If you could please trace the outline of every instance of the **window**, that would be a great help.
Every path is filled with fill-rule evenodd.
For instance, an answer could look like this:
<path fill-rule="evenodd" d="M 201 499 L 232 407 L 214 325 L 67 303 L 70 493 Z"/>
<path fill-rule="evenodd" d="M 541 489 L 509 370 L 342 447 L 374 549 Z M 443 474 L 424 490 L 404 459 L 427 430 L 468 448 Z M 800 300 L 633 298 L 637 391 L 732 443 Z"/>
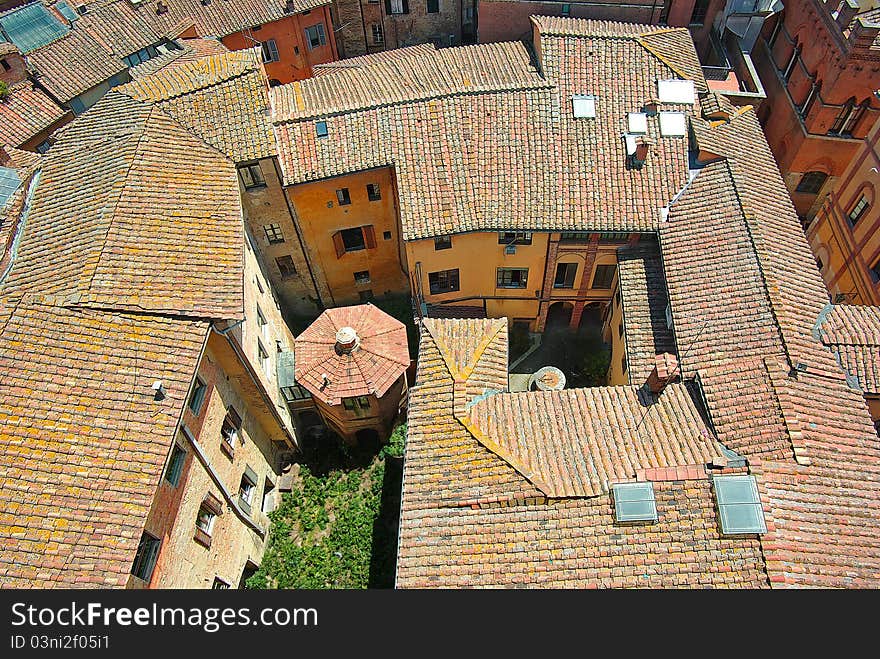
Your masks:
<path fill-rule="evenodd" d="M 442 236 L 440 237 L 435 237 L 434 241 L 435 245 L 435 251 L 450 249 L 452 246 L 452 236 Z"/>
<path fill-rule="evenodd" d="M 381 199 L 381 195 L 380 188 L 379 184 L 375 183 L 371 183 L 366 186 L 369 201 L 376 201 Z"/>
<path fill-rule="evenodd" d="M 369 271 L 359 271 L 354 273 L 354 279 L 356 284 L 364 284 L 370 282 L 370 276 Z"/>
<path fill-rule="evenodd" d="M 870 271 L 873 282 L 876 284 L 880 281 L 880 258 L 878 261 L 873 264 Z"/>
<path fill-rule="evenodd" d="M 383 239 L 386 240 L 391 240 L 392 238 L 392 232 L 390 231 L 384 231 L 383 234 Z"/>
<path fill-rule="evenodd" d="M 457 291 L 459 290 L 459 272 L 458 268 L 430 273 L 428 274 L 430 294 L 436 294 Z"/>
<path fill-rule="evenodd" d="M 351 200 L 348 188 L 336 189 L 337 202 L 339 206 L 347 205 L 351 205 Z"/>
<path fill-rule="evenodd" d="M 296 269 L 291 256 L 286 255 L 281 257 L 277 257 L 275 260 L 278 267 L 282 279 L 287 279 L 296 275 Z"/>
<path fill-rule="evenodd" d="M 266 376 L 269 377 L 271 372 L 271 361 L 268 353 L 259 340 L 258 339 L 257 349 L 258 359 L 263 369 Z"/>
<path fill-rule="evenodd" d="M 624 354 L 621 359 L 621 372 L 626 374 L 627 370 L 627 363 L 626 354 Z"/>
<path fill-rule="evenodd" d="M 254 163 L 241 166 L 239 169 L 239 175 L 246 189 L 252 189 L 266 186 L 262 172 L 258 163 Z"/>
<path fill-rule="evenodd" d="M 230 589 L 230 584 L 217 577 L 216 576 L 213 582 L 212 589 Z"/>
<path fill-rule="evenodd" d="M 756 483 L 753 476 L 747 475 L 729 475 L 725 476 L 716 476 L 712 479 L 719 511 L 722 534 L 761 534 L 767 531 L 762 507 Z"/>
<path fill-rule="evenodd" d="M 361 250 L 366 248 L 363 232 L 362 228 L 355 228 L 351 229 L 347 229 L 340 232 L 345 249 L 346 252 L 356 251 Z"/>
<path fill-rule="evenodd" d="M 606 232 L 599 234 L 599 243 L 610 243 L 614 244 L 619 243 L 626 243 L 629 239 L 629 233 L 623 232 L 610 233 Z"/>
<path fill-rule="evenodd" d="M 796 192 L 806 194 L 818 194 L 827 179 L 826 173 L 815 171 L 804 173 L 796 188 Z"/>
<path fill-rule="evenodd" d="M 427 0 L 427 13 L 439 13 L 439 0 Z"/>
<path fill-rule="evenodd" d="M 855 99 L 851 98 L 844 106 L 835 121 L 832 127 L 828 132 L 830 135 L 851 136 L 853 131 L 860 122 L 865 110 L 865 104 L 855 105 Z"/>
<path fill-rule="evenodd" d="M 274 39 L 269 39 L 262 43 L 262 59 L 263 63 L 269 63 L 279 61 L 279 55 L 276 43 Z"/>
<path fill-rule="evenodd" d="M 511 244 L 528 245 L 532 244 L 532 232 L 499 232 L 498 237 L 498 244 L 510 245 Z"/>
<path fill-rule="evenodd" d="M 616 522 L 656 522 L 658 518 L 657 514 L 653 483 L 649 482 L 635 482 L 633 483 L 616 483 L 611 486 L 614 503 Z"/>
<path fill-rule="evenodd" d="M 239 434 L 242 423 L 241 418 L 233 407 L 229 406 L 221 428 L 221 448 L 231 458 L 234 454 L 235 441 Z"/>
<path fill-rule="evenodd" d="M 867 198 L 862 194 L 859 199 L 848 214 L 848 218 L 851 225 L 854 226 L 861 218 L 865 213 L 869 206 Z"/>
<path fill-rule="evenodd" d="M 528 268 L 497 268 L 497 287 L 502 288 L 525 288 L 527 284 Z"/>
<path fill-rule="evenodd" d="M 611 289 L 615 273 L 616 265 L 599 265 L 596 268 L 592 284 L 592 288 L 605 289 Z"/>
<path fill-rule="evenodd" d="M 259 306 L 257 305 L 256 309 L 257 321 L 258 328 L 261 335 L 265 340 L 271 342 L 271 329 L 266 319 Z"/>
<path fill-rule="evenodd" d="M 371 26 L 371 30 L 373 42 L 374 45 L 384 45 L 384 37 L 383 28 L 381 24 L 377 23 L 373 23 Z"/>
<path fill-rule="evenodd" d="M 364 396 L 355 397 L 343 398 L 343 408 L 350 411 L 365 410 L 370 410 L 370 402 L 368 397 Z"/>
<path fill-rule="evenodd" d="M 572 289 L 573 287 L 578 265 L 575 263 L 559 263 L 557 266 L 555 278 L 553 286 L 555 288 Z"/>
<path fill-rule="evenodd" d="M 306 40 L 310 51 L 326 44 L 326 39 L 324 27 L 323 23 L 321 23 L 305 28 Z"/>
<path fill-rule="evenodd" d="M 624 326 L 622 322 L 620 322 L 618 328 L 618 333 L 620 339 L 624 336 Z"/>
<path fill-rule="evenodd" d="M 328 136 L 328 129 L 326 121 L 317 121 L 315 124 L 317 137 L 324 137 Z"/>
<path fill-rule="evenodd" d="M 50 149 L 53 143 L 54 142 L 50 139 L 42 142 L 36 147 L 36 151 L 41 154 L 47 153 Z"/>
<path fill-rule="evenodd" d="M 358 292 L 359 297 L 359 301 L 363 303 L 368 302 L 374 299 L 374 294 L 371 288 L 370 289 L 362 290 Z"/>
<path fill-rule="evenodd" d="M 132 567 L 131 574 L 149 583 L 153 571 L 162 541 L 148 533 L 144 532 L 141 537 Z"/>
<path fill-rule="evenodd" d="M 247 465 L 240 481 L 239 496 L 239 503 L 249 516 L 252 510 L 252 505 L 255 498 L 257 477 L 254 471 Z"/>
<path fill-rule="evenodd" d="M 261 509 L 263 513 L 267 513 L 271 512 L 275 509 L 274 484 L 267 478 L 264 484 L 263 495 L 261 505 Z"/>
<path fill-rule="evenodd" d="M 189 410 L 195 415 L 198 415 L 207 392 L 207 385 L 198 377 L 196 377 L 188 403 Z"/>
<path fill-rule="evenodd" d="M 197 515 L 194 539 L 198 542 L 206 547 L 211 547 L 213 530 L 216 518 L 221 513 L 222 507 L 220 500 L 212 494 L 208 493 L 202 502 Z"/>
<path fill-rule="evenodd" d="M 386 14 L 405 14 L 409 13 L 408 0 L 385 0 Z"/>
<path fill-rule="evenodd" d="M 0 59 L 0 65 L 2 65 L 3 71 L 7 71 L 11 70 L 11 66 L 8 63 L 6 59 L 2 59 L 1 61 Z"/>
<path fill-rule="evenodd" d="M 172 449 L 172 451 L 165 474 L 165 479 L 172 485 L 176 487 L 179 483 L 181 477 L 186 455 L 186 451 L 175 443 Z"/>
<path fill-rule="evenodd" d="M 590 232 L 562 232 L 560 238 L 561 241 L 568 242 L 589 242 L 593 234 Z"/>
<path fill-rule="evenodd" d="M 270 244 L 276 244 L 285 242 L 285 240 L 280 225 L 281 224 L 273 223 L 272 224 L 264 225 L 264 229 L 267 239 Z"/>
<path fill-rule="evenodd" d="M 709 4 L 709 0 L 696 0 L 690 19 L 689 24 L 694 25 L 702 25 L 704 24 Z"/>

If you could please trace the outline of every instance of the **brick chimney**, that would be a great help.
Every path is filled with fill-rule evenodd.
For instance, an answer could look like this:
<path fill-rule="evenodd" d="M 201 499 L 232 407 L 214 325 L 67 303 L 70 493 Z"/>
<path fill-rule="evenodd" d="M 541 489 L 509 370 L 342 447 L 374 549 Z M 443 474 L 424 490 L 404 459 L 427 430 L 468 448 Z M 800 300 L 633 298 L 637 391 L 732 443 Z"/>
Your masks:
<path fill-rule="evenodd" d="M 676 355 L 669 353 L 662 353 L 655 355 L 655 365 L 647 380 L 647 386 L 652 393 L 657 394 L 661 393 L 667 384 L 677 380 L 679 376 L 678 361 Z"/>
<path fill-rule="evenodd" d="M 643 135 L 642 137 L 638 138 L 636 144 L 636 151 L 634 155 L 634 159 L 639 162 L 644 163 L 647 159 L 650 148 L 653 144 L 653 140 Z"/>

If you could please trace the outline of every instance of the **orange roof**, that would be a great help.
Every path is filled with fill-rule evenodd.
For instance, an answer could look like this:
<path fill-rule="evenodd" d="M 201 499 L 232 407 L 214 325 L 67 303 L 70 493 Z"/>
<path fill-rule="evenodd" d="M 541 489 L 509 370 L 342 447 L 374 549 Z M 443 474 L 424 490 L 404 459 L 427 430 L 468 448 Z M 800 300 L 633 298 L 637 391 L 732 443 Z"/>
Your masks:
<path fill-rule="evenodd" d="M 371 304 L 327 309 L 295 341 L 295 380 L 310 391 L 313 395 L 329 405 L 340 405 L 343 398 L 368 395 L 383 396 L 404 372 L 410 363 L 405 325 Z M 358 343 L 349 353 L 337 347 L 337 332 L 344 328 L 351 328 L 356 332 Z M 325 374 L 330 381 L 325 384 Z"/>

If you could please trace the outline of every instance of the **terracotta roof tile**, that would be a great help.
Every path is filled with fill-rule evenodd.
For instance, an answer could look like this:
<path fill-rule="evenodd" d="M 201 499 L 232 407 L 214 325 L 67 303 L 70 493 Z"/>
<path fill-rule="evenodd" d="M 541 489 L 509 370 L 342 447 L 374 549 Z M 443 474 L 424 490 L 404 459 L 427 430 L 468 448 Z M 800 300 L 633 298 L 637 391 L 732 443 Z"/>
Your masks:
<path fill-rule="evenodd" d="M 70 304 L 228 319 L 242 317 L 243 227 L 236 172 L 229 161 L 158 110 L 112 91 L 65 132 L 46 158 L 41 179 L 27 219 L 18 256 L 4 285 L 8 293 L 31 291 L 61 296 Z"/>
<path fill-rule="evenodd" d="M 312 67 L 314 76 L 325 75 L 347 69 L 358 69 L 395 60 L 407 60 L 412 57 L 417 56 L 432 57 L 436 50 L 435 44 L 427 43 L 393 49 L 385 51 L 329 62 L 316 64 Z"/>
<path fill-rule="evenodd" d="M 0 102 L 0 145 L 19 147 L 69 114 L 67 110 L 60 107 L 41 90 L 27 80 L 10 86 L 8 97 Z"/>
<path fill-rule="evenodd" d="M 72 587 L 125 587 L 142 531 L 208 329 L 204 322 L 60 308 L 32 299 L 16 302 L 7 299 L 0 301 L 0 481 L 0 573 L 6 586 L 25 588 Z M 163 400 L 155 401 L 151 384 L 161 378 L 167 393 Z"/>
<path fill-rule="evenodd" d="M 382 397 L 410 365 L 406 331 L 403 324 L 371 304 L 326 309 L 295 341 L 295 379 L 316 397 L 330 405 L 340 405 L 342 398 L 371 395 Z M 340 352 L 336 350 L 336 333 L 345 326 L 354 329 L 359 339 L 357 346 L 352 352 Z M 329 377 L 329 384 L 324 385 L 324 374 Z"/>
<path fill-rule="evenodd" d="M 200 39 L 180 39 L 176 41 L 182 48 L 178 50 L 172 50 L 129 69 L 132 79 L 142 78 L 162 70 L 170 69 L 203 57 L 222 54 L 229 51 L 219 40 L 207 38 Z"/>
<path fill-rule="evenodd" d="M 844 371 L 855 380 L 862 391 L 868 394 L 880 394 L 880 307 L 853 305 L 830 305 L 821 315 L 817 324 L 816 332 L 821 341 L 833 352 Z"/>

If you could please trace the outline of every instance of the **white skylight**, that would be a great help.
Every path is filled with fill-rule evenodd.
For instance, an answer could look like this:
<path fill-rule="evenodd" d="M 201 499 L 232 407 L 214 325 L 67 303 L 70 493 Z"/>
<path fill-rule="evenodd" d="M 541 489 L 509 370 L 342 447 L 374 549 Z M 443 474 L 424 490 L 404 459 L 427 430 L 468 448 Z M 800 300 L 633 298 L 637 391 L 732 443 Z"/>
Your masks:
<path fill-rule="evenodd" d="M 659 112 L 660 131 L 662 136 L 667 137 L 671 137 L 676 136 L 681 137 L 687 135 L 687 128 L 685 114 L 681 112 Z"/>
<path fill-rule="evenodd" d="M 574 118 L 595 118 L 596 114 L 595 97 L 591 95 L 572 95 L 572 107 Z"/>
<path fill-rule="evenodd" d="M 647 113 L 631 112 L 628 115 L 628 132 L 635 134 L 647 134 Z"/>
<path fill-rule="evenodd" d="M 695 89 L 693 81 L 689 80 L 681 80 L 670 79 L 666 80 L 658 80 L 658 95 L 660 102 L 667 103 L 680 103 L 693 105 L 695 102 Z"/>

